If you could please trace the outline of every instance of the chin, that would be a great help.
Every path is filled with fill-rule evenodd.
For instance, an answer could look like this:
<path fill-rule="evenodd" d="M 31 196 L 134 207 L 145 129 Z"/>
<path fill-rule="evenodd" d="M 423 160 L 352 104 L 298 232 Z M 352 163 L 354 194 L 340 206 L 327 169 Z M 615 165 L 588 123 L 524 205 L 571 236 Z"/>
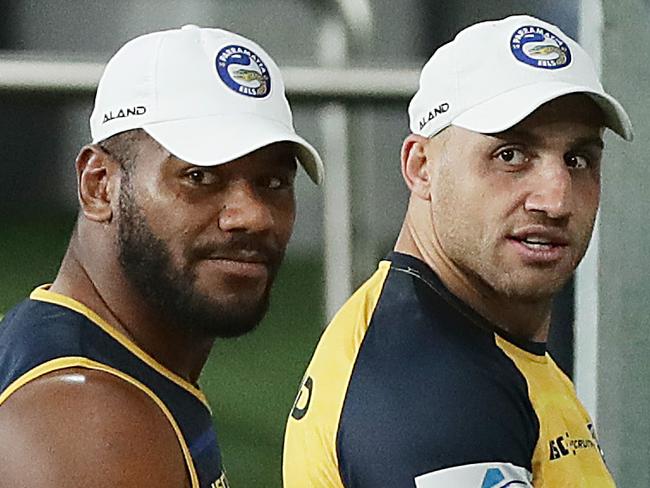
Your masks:
<path fill-rule="evenodd" d="M 530 301 L 532 302 L 551 299 L 560 292 L 568 280 L 568 277 L 560 277 L 549 276 L 541 278 L 533 278 L 516 280 L 503 284 L 502 290 L 506 296 L 523 301 Z"/>
<path fill-rule="evenodd" d="M 212 279 L 206 279 L 196 280 L 192 285 L 194 292 L 200 294 L 216 306 L 221 307 L 230 307 L 234 308 L 254 305 L 256 302 L 264 300 L 264 298 L 271 286 L 268 279 L 224 279 L 221 277 L 215 280 L 213 276 Z"/>
<path fill-rule="evenodd" d="M 248 320 L 241 320 L 237 321 L 231 320 L 226 323 L 221 321 L 216 321 L 204 328 L 204 331 L 210 336 L 221 339 L 229 339 L 243 336 L 255 330 L 259 324 L 261 322 L 255 318 Z"/>
<path fill-rule="evenodd" d="M 211 335 L 222 338 L 230 338 L 244 335 L 254 330 L 264 318 L 269 306 L 269 293 L 262 293 L 253 297 L 248 294 L 231 295 L 231 299 L 207 300 L 202 312 L 203 320 L 200 321 L 200 328 Z"/>

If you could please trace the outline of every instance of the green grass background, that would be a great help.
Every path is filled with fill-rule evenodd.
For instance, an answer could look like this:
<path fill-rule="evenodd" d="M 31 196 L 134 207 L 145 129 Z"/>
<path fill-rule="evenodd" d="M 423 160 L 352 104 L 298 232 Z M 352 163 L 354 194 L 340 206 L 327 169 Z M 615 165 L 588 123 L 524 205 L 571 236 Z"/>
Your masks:
<path fill-rule="evenodd" d="M 233 488 L 281 486 L 281 456 L 284 426 L 304 370 L 322 330 L 324 318 L 322 268 L 322 260 L 288 256 L 277 278 L 272 297 L 271 309 L 257 330 L 245 337 L 217 342 L 201 378 L 201 384 L 211 403 L 228 478 Z M 74 215 L 41 215 L 37 218 L 32 215 L 0 219 L 0 315 L 27 296 L 35 286 L 52 281 L 64 252 L 74 221 Z"/>

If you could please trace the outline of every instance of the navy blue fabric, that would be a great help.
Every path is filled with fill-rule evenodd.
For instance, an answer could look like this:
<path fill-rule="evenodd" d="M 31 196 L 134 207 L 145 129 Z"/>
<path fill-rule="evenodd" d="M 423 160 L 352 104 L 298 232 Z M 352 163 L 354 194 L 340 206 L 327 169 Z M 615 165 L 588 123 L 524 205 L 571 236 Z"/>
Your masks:
<path fill-rule="evenodd" d="M 513 363 L 495 343 L 493 328 L 448 291 L 433 272 L 424 263 L 407 255 L 392 253 L 388 258 L 392 264 L 354 366 L 339 425 L 337 448 L 341 476 L 346 488 L 367 488 L 383 486 L 413 488 L 415 476 L 449 467 L 482 462 L 508 462 L 532 470 L 531 462 L 539 431 L 539 422 L 529 398 L 526 380 Z M 529 344 L 529 348 L 543 354 L 543 345 Z"/>
<path fill-rule="evenodd" d="M 220 477 L 222 463 L 216 435 L 209 410 L 197 397 L 152 368 L 83 315 L 62 306 L 35 300 L 25 300 L 9 312 L 0 324 L 0 392 L 4 391 L 11 383 L 27 372 L 41 364 L 56 358 L 74 356 L 87 358 L 121 371 L 143 383 L 157 395 L 172 413 L 189 447 L 202 488 L 210 488 L 210 484 Z"/>

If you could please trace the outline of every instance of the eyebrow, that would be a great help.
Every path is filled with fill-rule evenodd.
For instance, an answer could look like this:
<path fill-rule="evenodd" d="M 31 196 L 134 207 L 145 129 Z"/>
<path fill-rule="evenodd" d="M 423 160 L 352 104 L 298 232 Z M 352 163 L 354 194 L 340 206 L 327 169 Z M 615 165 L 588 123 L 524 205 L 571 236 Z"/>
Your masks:
<path fill-rule="evenodd" d="M 583 138 L 578 138 L 574 141 L 574 145 L 583 147 L 588 146 L 594 146 L 601 150 L 603 150 L 605 146 L 603 139 L 599 137 L 581 137 Z"/>
<path fill-rule="evenodd" d="M 540 137 L 528 131 L 520 129 L 508 129 L 508 130 L 490 135 L 500 139 L 506 139 L 513 138 L 526 141 L 529 141 L 535 144 L 540 142 Z M 604 142 L 601 136 L 587 136 L 583 137 L 579 137 L 570 142 L 572 145 L 580 147 L 593 146 L 601 150 L 604 149 Z"/>

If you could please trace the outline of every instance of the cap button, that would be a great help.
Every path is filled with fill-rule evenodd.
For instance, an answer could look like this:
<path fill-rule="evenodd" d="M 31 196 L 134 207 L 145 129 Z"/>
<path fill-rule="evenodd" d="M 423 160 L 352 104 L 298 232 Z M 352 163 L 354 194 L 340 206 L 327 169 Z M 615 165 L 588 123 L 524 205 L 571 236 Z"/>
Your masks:
<path fill-rule="evenodd" d="M 181 30 L 198 30 L 199 28 L 197 25 L 193 24 L 187 24 L 183 26 L 182 25 Z"/>

